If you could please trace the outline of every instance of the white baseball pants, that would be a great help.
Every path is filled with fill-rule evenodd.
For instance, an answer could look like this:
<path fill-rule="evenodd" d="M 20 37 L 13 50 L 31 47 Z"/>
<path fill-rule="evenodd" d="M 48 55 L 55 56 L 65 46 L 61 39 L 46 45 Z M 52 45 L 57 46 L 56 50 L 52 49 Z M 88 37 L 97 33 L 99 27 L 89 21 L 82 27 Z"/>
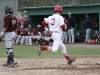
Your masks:
<path fill-rule="evenodd" d="M 13 52 L 13 45 L 14 43 L 13 42 L 15 38 L 16 34 L 15 32 L 8 32 L 6 33 L 5 34 L 5 44 L 6 50 L 8 54 L 11 52 Z"/>
<path fill-rule="evenodd" d="M 29 45 L 32 45 L 32 39 L 36 39 L 36 36 L 30 36 L 28 37 L 29 41 Z"/>
<path fill-rule="evenodd" d="M 60 46 L 62 54 L 67 54 L 66 48 L 61 39 L 62 35 L 62 33 L 54 33 L 56 32 L 52 33 L 53 45 L 53 47 L 48 47 L 51 48 L 51 52 L 57 52 L 57 51 L 59 48 Z M 50 49 L 49 48 L 49 50 L 50 50 Z"/>
<path fill-rule="evenodd" d="M 74 28 L 70 29 L 68 29 L 68 33 L 69 41 L 68 43 L 74 43 Z"/>
<path fill-rule="evenodd" d="M 22 36 L 21 40 L 21 44 L 24 44 L 25 41 L 25 45 L 28 45 L 28 36 Z"/>
<path fill-rule="evenodd" d="M 16 43 L 17 45 L 20 41 L 21 43 L 21 35 L 17 35 Z"/>
<path fill-rule="evenodd" d="M 40 36 L 36 36 L 37 41 L 38 40 L 46 38 L 43 36 L 38 35 Z"/>

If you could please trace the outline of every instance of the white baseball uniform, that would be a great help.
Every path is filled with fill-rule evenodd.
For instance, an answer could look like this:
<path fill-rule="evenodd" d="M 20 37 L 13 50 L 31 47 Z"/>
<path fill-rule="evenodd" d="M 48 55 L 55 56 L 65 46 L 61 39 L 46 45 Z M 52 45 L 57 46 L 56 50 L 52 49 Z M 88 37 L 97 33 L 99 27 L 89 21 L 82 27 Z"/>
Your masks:
<path fill-rule="evenodd" d="M 54 14 L 54 15 L 47 17 L 49 18 L 44 18 L 44 21 L 48 24 L 49 28 L 49 29 L 52 34 L 51 36 L 54 42 L 53 43 L 53 47 L 49 47 L 49 51 L 53 52 L 57 52 L 57 51 L 59 48 L 60 46 L 62 53 L 63 54 L 67 54 L 65 45 L 63 43 L 61 39 L 62 35 L 63 31 L 62 33 L 62 28 L 59 27 L 62 25 L 64 25 L 64 18 L 58 14 Z"/>

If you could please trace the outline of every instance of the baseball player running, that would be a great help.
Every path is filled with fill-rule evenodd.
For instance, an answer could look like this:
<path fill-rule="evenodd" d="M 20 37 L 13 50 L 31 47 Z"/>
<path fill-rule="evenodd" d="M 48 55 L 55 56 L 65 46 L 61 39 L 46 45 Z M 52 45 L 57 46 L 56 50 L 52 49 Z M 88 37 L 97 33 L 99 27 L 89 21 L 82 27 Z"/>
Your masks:
<path fill-rule="evenodd" d="M 61 50 L 61 51 L 64 56 L 68 61 L 68 64 L 71 65 L 75 60 L 75 58 L 70 58 L 67 53 L 66 48 L 61 39 L 62 35 L 62 29 L 65 29 L 66 27 L 64 23 L 64 18 L 60 15 L 62 12 L 63 11 L 62 6 L 58 5 L 56 5 L 54 9 L 55 14 L 52 14 L 54 15 L 47 17 L 49 18 L 44 18 L 44 21 L 42 23 L 43 26 L 46 31 L 49 32 L 47 26 L 46 27 L 47 23 L 49 25 L 49 29 L 52 34 L 51 37 L 52 35 L 53 42 L 53 46 L 52 47 L 50 46 L 43 46 L 39 45 L 38 51 L 38 55 L 40 55 L 43 50 L 49 51 L 52 52 L 57 52 L 57 51 L 60 46 Z"/>
<path fill-rule="evenodd" d="M 4 10 L 5 10 L 6 15 L 4 19 L 4 27 L 0 35 L 0 38 L 5 32 L 5 43 L 6 51 L 8 55 L 7 61 L 4 65 L 3 63 L 3 66 L 14 67 L 12 66 L 17 65 L 17 62 L 14 55 L 13 47 L 13 43 L 15 36 L 16 38 L 16 34 L 15 31 L 16 33 L 17 23 L 17 18 L 13 15 L 13 11 L 14 11 L 13 7 L 8 5 L 9 6 L 6 6 Z"/>

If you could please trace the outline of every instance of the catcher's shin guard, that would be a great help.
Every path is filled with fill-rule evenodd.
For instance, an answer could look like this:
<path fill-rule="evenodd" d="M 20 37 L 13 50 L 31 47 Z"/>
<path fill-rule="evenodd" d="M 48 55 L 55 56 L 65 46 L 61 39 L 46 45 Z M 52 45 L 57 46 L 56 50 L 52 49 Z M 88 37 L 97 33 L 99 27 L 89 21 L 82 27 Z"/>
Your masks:
<path fill-rule="evenodd" d="M 13 65 L 14 59 L 13 55 L 10 54 L 8 55 L 7 64 L 11 65 L 12 63 Z"/>
<path fill-rule="evenodd" d="M 12 58 L 12 57 L 13 56 L 9 55 L 8 54 L 7 61 L 4 65 L 3 63 L 3 66 L 8 66 L 8 68 L 11 64 L 11 61 L 13 61 Z"/>
<path fill-rule="evenodd" d="M 8 65 L 12 64 L 10 62 L 11 58 L 10 60 L 10 55 L 8 55 L 7 62 Z"/>
<path fill-rule="evenodd" d="M 10 60 L 12 64 L 14 61 L 14 56 L 12 55 L 10 55 Z"/>

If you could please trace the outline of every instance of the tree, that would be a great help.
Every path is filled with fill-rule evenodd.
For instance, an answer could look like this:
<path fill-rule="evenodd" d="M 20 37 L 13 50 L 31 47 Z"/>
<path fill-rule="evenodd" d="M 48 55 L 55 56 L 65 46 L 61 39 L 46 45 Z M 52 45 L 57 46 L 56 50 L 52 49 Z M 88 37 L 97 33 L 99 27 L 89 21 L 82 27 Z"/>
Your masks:
<path fill-rule="evenodd" d="M 36 6 L 53 6 L 53 0 L 35 0 Z"/>
<path fill-rule="evenodd" d="M 80 0 L 79 3 L 82 4 L 90 4 L 91 2 L 91 0 Z"/>
<path fill-rule="evenodd" d="M 34 7 L 43 6 L 49 6 L 62 5 L 72 5 L 81 4 L 79 5 L 83 4 L 87 4 L 96 3 L 100 3 L 100 0 L 18 0 L 18 8 L 25 7 L 32 7 L 36 6 Z"/>

